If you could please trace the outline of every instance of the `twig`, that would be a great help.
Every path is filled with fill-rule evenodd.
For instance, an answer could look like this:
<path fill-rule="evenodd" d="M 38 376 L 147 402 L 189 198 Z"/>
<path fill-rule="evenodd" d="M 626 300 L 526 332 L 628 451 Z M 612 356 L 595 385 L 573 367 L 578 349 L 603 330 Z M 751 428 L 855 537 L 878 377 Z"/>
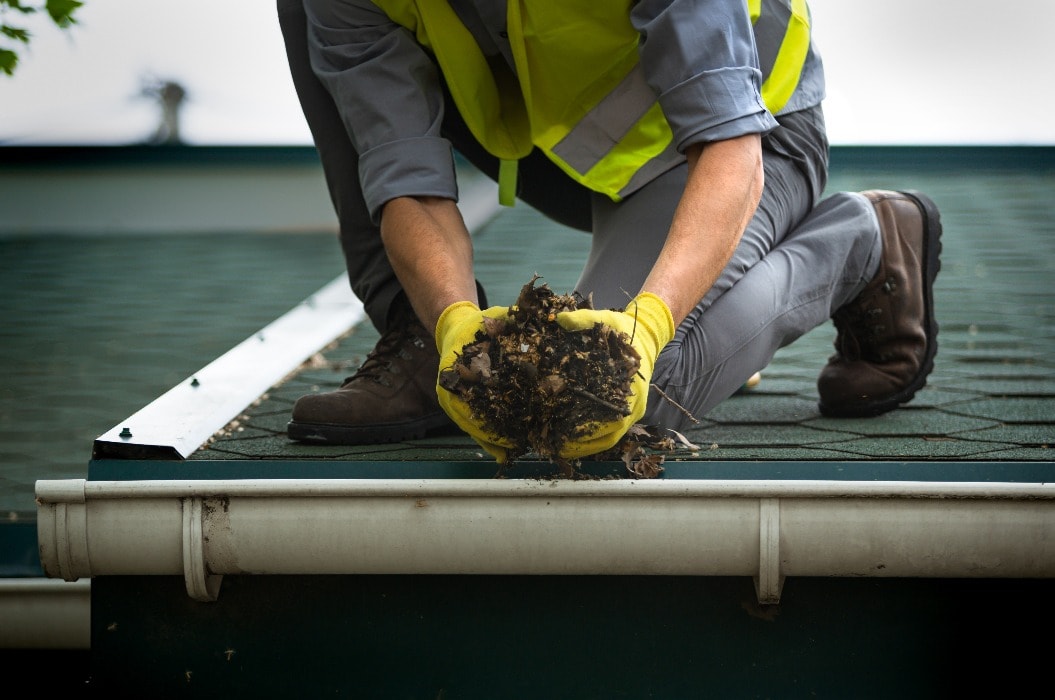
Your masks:
<path fill-rule="evenodd" d="M 666 400 L 674 406 L 686 416 L 695 424 L 700 424 L 700 421 L 695 417 L 686 409 L 659 388 L 656 384 L 652 383 L 650 386 L 654 389 Z"/>
<path fill-rule="evenodd" d="M 570 390 L 577 395 L 590 400 L 604 407 L 614 411 L 624 416 L 630 415 L 630 410 L 625 406 L 620 406 L 605 400 L 586 390 L 579 387 L 571 387 Z"/>
<path fill-rule="evenodd" d="M 635 306 L 634 315 L 634 323 L 630 337 L 629 341 L 632 345 L 634 339 L 636 335 L 636 328 L 637 324 L 638 316 L 637 302 L 630 295 L 625 289 L 621 289 L 631 302 L 633 302 Z"/>

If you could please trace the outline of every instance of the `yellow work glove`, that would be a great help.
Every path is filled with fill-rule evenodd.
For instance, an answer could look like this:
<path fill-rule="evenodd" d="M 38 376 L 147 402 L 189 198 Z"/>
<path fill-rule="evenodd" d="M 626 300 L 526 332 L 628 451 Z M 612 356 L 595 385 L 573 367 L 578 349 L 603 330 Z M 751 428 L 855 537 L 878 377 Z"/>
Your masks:
<path fill-rule="evenodd" d="M 652 375 L 657 357 L 664 346 L 672 339 L 675 329 L 671 312 L 664 301 L 652 293 L 644 292 L 633 298 L 623 311 L 583 309 L 559 313 L 555 319 L 565 329 L 571 331 L 588 330 L 599 322 L 625 334 L 632 339 L 631 344 L 640 356 L 640 367 L 631 384 L 630 414 L 617 420 L 597 425 L 595 430 L 579 439 L 567 443 L 561 451 L 561 456 L 567 459 L 576 459 L 605 451 L 613 447 L 619 440 L 644 414 Z"/>
<path fill-rule="evenodd" d="M 508 307 L 490 307 L 482 312 L 475 303 L 464 301 L 454 303 L 445 309 L 438 320 L 435 331 L 435 338 L 440 357 L 439 371 L 452 367 L 465 345 L 475 341 L 477 331 L 482 330 L 485 317 L 503 319 L 508 316 Z M 485 430 L 480 419 L 474 418 L 468 404 L 454 393 L 441 386 L 437 375 L 437 395 L 440 405 L 453 421 L 501 464 L 506 463 L 509 458 L 508 449 L 512 447 L 511 442 Z"/>

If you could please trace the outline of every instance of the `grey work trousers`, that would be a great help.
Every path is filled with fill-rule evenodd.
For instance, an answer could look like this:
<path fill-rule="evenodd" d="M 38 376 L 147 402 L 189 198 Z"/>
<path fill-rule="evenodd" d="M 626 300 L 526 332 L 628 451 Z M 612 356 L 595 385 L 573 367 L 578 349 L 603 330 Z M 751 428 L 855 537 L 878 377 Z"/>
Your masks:
<path fill-rule="evenodd" d="M 764 187 L 760 205 L 719 280 L 680 325 L 673 340 L 660 353 L 652 380 L 676 405 L 652 391 L 644 421 L 682 430 L 692 423 L 685 411 L 698 418 L 737 390 L 756 371 L 763 369 L 779 349 L 828 320 L 836 309 L 855 297 L 877 271 L 881 247 L 877 218 L 868 200 L 856 193 L 837 193 L 820 200 L 827 181 L 828 144 L 819 107 L 779 117 L 780 126 L 763 138 Z M 622 307 L 639 288 L 657 258 L 684 185 L 687 166 L 674 168 L 619 203 L 578 186 L 537 150 L 518 163 L 518 198 L 561 224 L 592 232 L 592 245 L 575 291 L 592 295 L 597 308 Z M 339 224 L 340 238 L 352 287 L 375 326 L 384 332 L 388 310 L 402 290 L 385 254 L 377 227 L 371 222 L 359 185 L 358 159 L 333 97 L 315 76 L 309 62 L 307 25 L 301 0 L 278 0 L 278 13 L 293 81 L 321 160 Z M 497 179 L 499 161 L 477 144 L 449 98 L 442 132 L 457 150 L 487 175 Z"/>
<path fill-rule="evenodd" d="M 668 398 L 653 389 L 643 421 L 682 430 L 692 424 L 686 412 L 699 419 L 735 391 L 755 372 L 763 369 L 780 349 L 830 319 L 834 311 L 854 298 L 875 275 L 882 251 L 878 220 L 869 200 L 857 193 L 840 192 L 820 200 L 827 178 L 827 149 L 820 107 L 777 118 L 782 125 L 763 139 L 764 187 L 760 203 L 724 273 L 678 328 L 658 358 L 652 380 Z M 666 230 L 686 181 L 685 165 L 665 174 L 619 204 L 598 196 L 594 201 L 594 232 L 589 258 L 576 288 L 581 292 L 593 291 L 595 305 L 602 308 L 627 298 L 623 290 L 638 290 L 658 256 Z M 656 236 L 641 235 L 655 230 Z M 826 358 L 818 358 L 818 369 Z"/>

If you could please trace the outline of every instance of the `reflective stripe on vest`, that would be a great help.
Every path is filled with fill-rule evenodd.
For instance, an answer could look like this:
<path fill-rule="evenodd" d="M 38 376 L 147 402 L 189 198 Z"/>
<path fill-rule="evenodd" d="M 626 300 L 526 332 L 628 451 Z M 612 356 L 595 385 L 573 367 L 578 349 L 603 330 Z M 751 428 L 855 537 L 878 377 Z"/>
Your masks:
<path fill-rule="evenodd" d="M 772 114 L 778 114 L 791 98 L 798 84 L 809 49 L 810 37 L 810 16 L 806 0 L 793 0 L 789 2 L 778 0 L 748 0 L 749 11 L 755 34 L 760 66 L 763 76 L 761 95 L 765 104 Z"/>
<path fill-rule="evenodd" d="M 531 118 L 533 143 L 572 179 L 617 201 L 651 178 L 637 180 L 633 177 L 646 165 L 659 173 L 685 159 L 669 147 L 674 138 L 653 90 L 646 84 L 639 60 L 640 34 L 629 21 L 633 1 L 561 0 L 565 7 L 578 4 L 576 21 L 554 21 L 551 8 L 539 9 L 538 3 L 510 2 L 507 20 L 510 45 Z M 595 56 L 610 57 L 606 64 L 598 61 Z M 551 86 L 551 76 L 558 76 L 557 85 Z M 544 83 L 533 79 L 538 76 L 548 78 Z M 665 160 L 653 162 L 656 157 L 666 154 Z M 560 47 L 557 51 L 546 50 L 548 46 Z"/>
<path fill-rule="evenodd" d="M 516 162 L 536 146 L 575 181 L 618 201 L 685 159 L 673 146 L 673 136 L 654 92 L 645 82 L 636 51 L 640 38 L 628 19 L 633 0 L 566 0 L 539 10 L 536 3 L 510 0 L 507 11 L 508 36 L 516 67 L 516 79 L 497 79 L 474 38 L 445 0 L 374 0 L 394 21 L 408 29 L 436 58 L 456 104 L 470 130 L 485 149 L 501 161 L 499 183 L 500 200 L 509 206 L 514 201 Z M 767 108 L 775 115 L 787 104 L 798 83 L 809 48 L 810 33 L 807 0 L 746 0 L 754 27 L 763 77 L 761 92 Z M 598 65 L 595 55 L 613 56 L 610 64 Z M 582 26 L 605 28 L 605 32 L 581 32 Z"/>

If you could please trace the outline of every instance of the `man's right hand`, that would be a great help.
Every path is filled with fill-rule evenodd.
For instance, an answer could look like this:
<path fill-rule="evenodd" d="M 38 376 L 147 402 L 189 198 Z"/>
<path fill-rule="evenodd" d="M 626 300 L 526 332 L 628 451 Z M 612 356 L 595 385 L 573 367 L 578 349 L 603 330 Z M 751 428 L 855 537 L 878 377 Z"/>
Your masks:
<path fill-rule="evenodd" d="M 453 366 L 464 346 L 475 341 L 477 332 L 483 329 L 484 317 L 503 319 L 508 316 L 508 307 L 491 307 L 482 311 L 473 302 L 463 301 L 449 305 L 442 313 L 438 320 L 435 331 L 436 344 L 440 354 L 440 371 Z M 481 419 L 474 416 L 468 404 L 454 393 L 441 386 L 437 375 L 437 394 L 440 405 L 451 419 L 502 465 L 509 460 L 510 442 L 486 430 Z"/>

